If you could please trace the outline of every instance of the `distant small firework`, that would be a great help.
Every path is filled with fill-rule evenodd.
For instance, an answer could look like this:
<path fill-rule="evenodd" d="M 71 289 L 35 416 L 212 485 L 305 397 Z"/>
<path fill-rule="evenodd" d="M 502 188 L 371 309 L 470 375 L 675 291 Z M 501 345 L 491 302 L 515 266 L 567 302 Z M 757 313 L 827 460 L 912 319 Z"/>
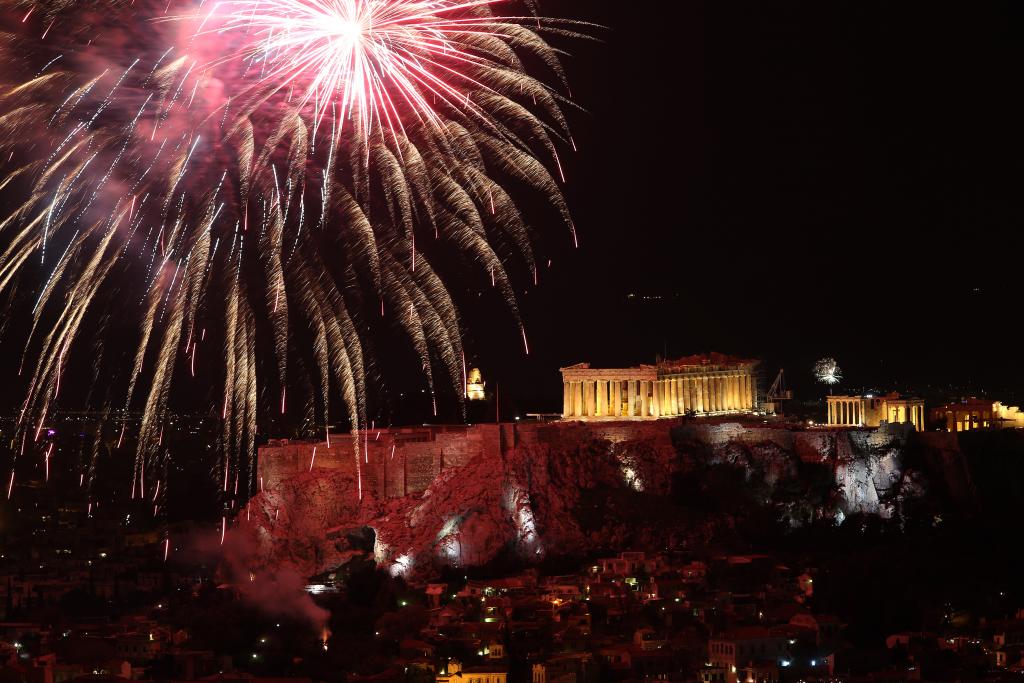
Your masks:
<path fill-rule="evenodd" d="M 839 383 L 842 378 L 842 372 L 834 358 L 823 358 L 816 362 L 814 368 L 814 373 L 817 380 L 822 383 L 828 385 L 834 385 Z"/>

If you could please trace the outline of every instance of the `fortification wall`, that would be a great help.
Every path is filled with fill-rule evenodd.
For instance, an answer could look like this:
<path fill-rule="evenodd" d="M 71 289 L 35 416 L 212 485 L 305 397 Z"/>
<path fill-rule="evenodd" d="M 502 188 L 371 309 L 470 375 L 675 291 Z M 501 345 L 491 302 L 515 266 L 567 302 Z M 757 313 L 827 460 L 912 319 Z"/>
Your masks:
<path fill-rule="evenodd" d="M 472 426 L 440 426 L 379 429 L 331 437 L 330 441 L 301 441 L 273 440 L 259 449 L 258 470 L 261 485 L 267 489 L 273 489 L 290 478 L 313 469 L 330 470 L 353 476 L 359 471 L 362 476 L 363 486 L 378 498 L 393 498 L 424 491 L 437 476 L 447 469 L 462 466 L 477 456 L 500 457 L 502 428 L 498 425 L 476 425 Z"/>

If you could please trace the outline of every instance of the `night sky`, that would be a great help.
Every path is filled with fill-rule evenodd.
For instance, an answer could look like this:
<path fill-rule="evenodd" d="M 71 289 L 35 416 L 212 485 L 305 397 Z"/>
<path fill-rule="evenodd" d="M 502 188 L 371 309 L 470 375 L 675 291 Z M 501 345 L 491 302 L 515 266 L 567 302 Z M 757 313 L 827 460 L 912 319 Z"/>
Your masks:
<path fill-rule="evenodd" d="M 581 249 L 555 252 L 553 268 L 524 304 L 533 353 L 523 361 L 512 328 L 491 320 L 485 333 L 469 325 L 487 375 L 502 382 L 518 410 L 561 409 L 557 366 L 583 361 L 613 365 L 651 362 L 657 354 L 679 355 L 715 350 L 764 359 L 768 382 L 781 366 L 804 399 L 824 393 L 811 384 L 811 366 L 818 357 L 834 356 L 845 371 L 847 389 L 911 389 L 921 394 L 966 391 L 1022 399 L 1019 328 L 1022 151 L 1020 80 L 1024 8 L 1014 3 L 765 2 L 659 3 L 643 9 L 631 3 L 556 1 L 543 5 L 547 14 L 582 17 L 608 27 L 602 44 L 570 44 L 573 97 L 589 113 L 572 117 L 581 151 L 568 160 L 569 196 L 581 235 Z M 500 327 L 508 344 L 487 334 Z"/>
<path fill-rule="evenodd" d="M 801 399 L 821 398 L 823 390 L 812 383 L 811 366 L 820 356 L 836 357 L 846 376 L 838 391 L 907 390 L 930 399 L 982 393 L 1009 402 L 1024 402 L 1024 371 L 1020 364 L 1021 239 L 1024 142 L 1021 85 L 1024 7 L 1012 2 L 722 2 L 624 3 L 607 0 L 543 0 L 541 13 L 600 24 L 583 30 L 598 40 L 559 38 L 578 110 L 569 113 L 579 152 L 562 147 L 569 203 L 581 238 L 578 250 L 543 197 L 523 202 L 543 267 L 538 288 L 516 269 L 531 354 L 526 357 L 513 317 L 479 276 L 445 277 L 463 312 L 468 362 L 481 367 L 490 390 L 500 387 L 502 417 L 561 409 L 559 366 L 588 361 L 596 365 L 625 366 L 711 350 L 762 359 L 766 384 L 782 366 Z M 431 419 L 425 381 L 407 339 L 397 332 L 375 346 L 370 383 L 375 416 L 386 423 Z M 216 405 L 216 389 L 206 385 L 178 401 L 179 407 Z M 4 373 L 14 372 L 20 350 L 16 326 L 5 343 Z M 5 410 L 13 410 L 23 396 L 20 389 L 4 395 Z M 450 395 L 439 419 L 456 415 Z M 33 295 L 25 287 L 17 293 L 24 304 Z"/>

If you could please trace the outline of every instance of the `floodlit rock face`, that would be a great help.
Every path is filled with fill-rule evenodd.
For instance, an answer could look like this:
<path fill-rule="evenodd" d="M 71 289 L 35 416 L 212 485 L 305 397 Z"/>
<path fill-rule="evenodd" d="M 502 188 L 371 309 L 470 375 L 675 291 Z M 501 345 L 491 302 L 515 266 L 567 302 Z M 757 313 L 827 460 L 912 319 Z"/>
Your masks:
<path fill-rule="evenodd" d="M 821 514 L 840 520 L 852 514 L 864 513 L 890 517 L 905 496 L 920 496 L 925 490 L 922 470 L 907 467 L 903 457 L 909 441 L 915 434 L 911 425 L 885 425 L 876 429 L 848 429 L 807 431 L 745 426 L 733 423 L 714 425 L 699 424 L 680 426 L 674 433 L 677 447 L 683 455 L 711 465 L 730 465 L 744 469 L 748 476 L 771 489 L 806 477 L 807 466 L 823 466 L 832 471 L 835 487 L 830 505 Z"/>
<path fill-rule="evenodd" d="M 632 547 L 653 549 L 703 533 L 707 522 L 679 512 L 690 502 L 679 482 L 722 470 L 737 473 L 765 504 L 785 509 L 792 524 L 823 518 L 838 521 L 856 512 L 892 516 L 903 498 L 923 491 L 920 473 L 906 469 L 902 456 L 911 433 L 903 429 L 809 431 L 732 422 L 663 420 L 609 422 L 488 425 L 463 429 L 461 438 L 430 442 L 424 430 L 416 441 L 402 442 L 400 430 L 365 435 L 358 451 L 351 440 L 309 460 L 303 450 L 274 462 L 274 452 L 261 452 L 260 475 L 273 483 L 253 499 L 238 524 L 256 537 L 263 561 L 290 564 L 309 575 L 331 570 L 359 551 L 367 527 L 374 532 L 373 556 L 379 565 L 398 577 L 423 578 L 443 567 L 479 566 L 499 559 L 533 563 L 551 555 L 573 555 Z M 810 508 L 789 494 L 796 484 L 820 488 L 820 499 Z M 398 468 L 414 463 L 422 488 Z M 359 457 L 363 499 L 354 458 Z"/>

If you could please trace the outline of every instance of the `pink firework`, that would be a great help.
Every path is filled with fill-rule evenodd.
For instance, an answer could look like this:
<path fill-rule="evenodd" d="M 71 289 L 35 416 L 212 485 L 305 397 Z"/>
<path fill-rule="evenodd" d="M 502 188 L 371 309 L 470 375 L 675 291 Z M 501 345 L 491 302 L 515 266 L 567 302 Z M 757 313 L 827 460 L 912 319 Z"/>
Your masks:
<path fill-rule="evenodd" d="M 407 117 L 439 127 L 444 123 L 435 111 L 437 102 L 482 116 L 483 112 L 473 105 L 468 92 L 486 87 L 470 75 L 474 70 L 488 67 L 490 62 L 474 50 L 482 38 L 500 36 L 509 19 L 498 20 L 479 10 L 500 0 L 262 0 L 255 2 L 229 1 L 216 4 L 202 26 L 201 32 L 242 33 L 247 43 L 242 54 L 259 73 L 259 79 L 279 90 L 299 89 L 301 105 L 312 103 L 317 120 L 334 106 L 341 122 L 356 114 L 363 126 L 380 126 L 393 132 L 401 130 Z"/>
<path fill-rule="evenodd" d="M 448 264 L 464 264 L 459 289 L 496 290 L 516 326 L 508 331 L 527 346 L 513 280 L 536 282 L 538 232 L 529 228 L 518 207 L 544 199 L 571 232 L 572 222 L 560 188 L 559 146 L 572 147 L 558 87 L 565 84 L 559 52 L 545 36 L 576 36 L 572 24 L 514 15 L 511 0 L 0 0 L 0 11 L 17 11 L 18 34 L 0 42 L 0 204 L 0 294 L 32 287 L 23 343 L 25 397 L 18 424 L 19 450 L 43 447 L 37 438 L 48 416 L 82 397 L 60 379 L 70 368 L 95 367 L 96 382 L 108 382 L 122 407 L 142 411 L 138 430 L 117 423 L 118 443 L 131 438 L 137 445 L 133 487 L 142 495 L 155 489 L 170 453 L 162 436 L 178 382 L 211 383 L 209 411 L 219 417 L 220 493 L 234 503 L 247 476 L 253 491 L 256 425 L 267 418 L 260 395 L 274 395 L 274 415 L 285 415 L 297 404 L 331 444 L 332 405 L 341 406 L 353 431 L 366 429 L 373 388 L 368 379 L 370 337 L 401 331 L 423 367 L 431 404 L 464 396 L 464 355 L 458 304 L 432 263 L 436 253 L 453 252 Z M 101 321 L 117 321 L 117 335 L 132 339 L 127 363 L 88 354 L 112 334 Z M 357 479 L 367 457 L 353 439 Z M 527 64 L 545 72 L 554 85 L 533 74 Z"/>

